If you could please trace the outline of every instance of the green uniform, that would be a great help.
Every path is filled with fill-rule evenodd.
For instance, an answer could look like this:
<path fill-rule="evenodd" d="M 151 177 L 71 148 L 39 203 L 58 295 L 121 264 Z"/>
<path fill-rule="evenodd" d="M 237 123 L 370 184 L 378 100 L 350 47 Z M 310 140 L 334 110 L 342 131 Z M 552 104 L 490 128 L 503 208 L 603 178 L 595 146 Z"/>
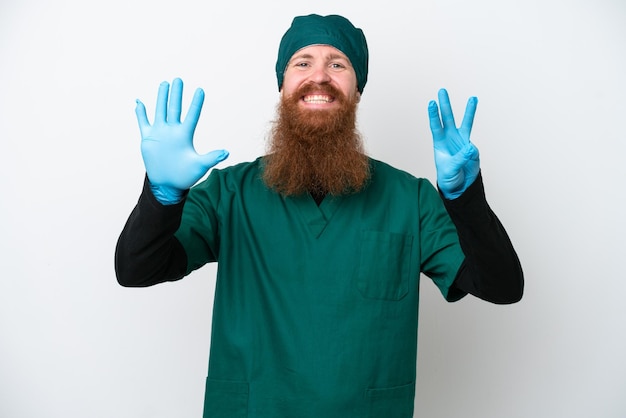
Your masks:
<path fill-rule="evenodd" d="M 456 230 L 435 188 L 426 179 L 420 179 L 371 159 L 372 177 L 369 185 L 360 193 L 339 197 L 327 196 L 318 206 L 310 196 L 284 197 L 268 189 L 261 179 L 261 159 L 220 170 L 213 170 L 208 179 L 191 190 L 185 203 L 181 224 L 176 234 L 187 255 L 187 273 L 209 262 L 218 262 L 209 369 L 206 386 L 205 417 L 331 418 L 364 417 L 412 417 L 415 386 L 419 289 L 420 272 L 430 276 L 446 298 L 464 257 Z"/>

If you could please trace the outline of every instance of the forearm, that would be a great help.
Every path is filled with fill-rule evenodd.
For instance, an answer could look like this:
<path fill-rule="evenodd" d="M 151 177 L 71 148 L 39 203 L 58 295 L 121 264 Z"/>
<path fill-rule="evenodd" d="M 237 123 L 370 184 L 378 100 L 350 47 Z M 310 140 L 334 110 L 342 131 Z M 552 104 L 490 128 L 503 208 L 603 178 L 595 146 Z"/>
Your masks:
<path fill-rule="evenodd" d="M 175 205 L 162 205 L 154 198 L 146 178 L 142 193 L 136 206 L 132 212 L 118 240 L 115 253 L 115 269 L 118 281 L 122 286 L 133 287 L 144 287 L 167 281 L 177 280 L 183 277 L 186 271 L 187 261 L 185 252 L 181 244 L 174 236 L 180 224 L 184 201 Z"/>
<path fill-rule="evenodd" d="M 506 231 L 495 214 L 490 208 L 485 198 L 484 189 L 480 173 L 478 178 L 459 198 L 452 200 L 443 199 L 445 206 L 457 229 L 461 246 L 466 258 L 459 270 L 453 286 L 462 291 L 491 302 L 501 304 L 514 303 L 520 300 L 523 294 L 524 278 L 520 262 Z"/>

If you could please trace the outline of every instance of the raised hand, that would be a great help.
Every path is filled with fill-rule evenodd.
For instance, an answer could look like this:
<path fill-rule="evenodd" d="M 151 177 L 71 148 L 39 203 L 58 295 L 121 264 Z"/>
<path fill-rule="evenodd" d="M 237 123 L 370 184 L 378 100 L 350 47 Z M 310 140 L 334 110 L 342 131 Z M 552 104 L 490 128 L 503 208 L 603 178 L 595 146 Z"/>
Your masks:
<path fill-rule="evenodd" d="M 185 192 L 207 173 L 209 169 L 228 157 L 228 152 L 224 150 L 216 150 L 203 155 L 197 153 L 193 145 L 193 137 L 200 115 L 204 99 L 204 93 L 202 89 L 196 89 L 188 112 L 183 122 L 181 122 L 181 107 L 183 87 L 182 79 L 177 78 L 173 81 L 171 92 L 169 83 L 163 81 L 159 87 L 154 123 L 151 125 L 147 119 L 145 105 L 137 99 L 136 114 L 142 138 L 141 145 L 142 156 L 151 188 L 157 200 L 163 204 L 174 204 L 180 202 Z"/>
<path fill-rule="evenodd" d="M 454 199 L 460 196 L 474 181 L 477 177 L 480 169 L 479 154 L 478 150 L 469 140 L 478 101 L 476 97 L 470 97 L 467 103 L 464 117 L 459 129 L 456 126 L 448 94 L 444 88 L 438 92 L 439 105 L 434 101 L 429 101 L 428 110 L 431 130 L 434 144 L 435 164 L 437 172 L 437 181 L 439 189 L 447 199 Z M 439 113 L 439 107 L 441 110 L 441 119 Z"/>

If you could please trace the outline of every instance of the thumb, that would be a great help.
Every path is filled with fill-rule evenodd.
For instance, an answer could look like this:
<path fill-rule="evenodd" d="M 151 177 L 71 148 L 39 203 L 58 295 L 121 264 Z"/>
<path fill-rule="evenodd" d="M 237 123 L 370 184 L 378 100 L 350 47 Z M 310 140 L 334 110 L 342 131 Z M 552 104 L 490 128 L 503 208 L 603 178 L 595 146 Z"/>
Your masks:
<path fill-rule="evenodd" d="M 465 162 L 472 161 L 479 161 L 479 153 L 477 148 L 471 143 L 467 143 L 461 150 L 452 156 L 452 161 L 460 166 L 464 165 Z"/>
<path fill-rule="evenodd" d="M 479 161 L 479 157 L 480 157 L 478 148 L 473 144 L 470 142 L 464 147 L 463 151 L 465 155 L 465 159 L 469 161 L 469 160 L 474 161 Z"/>
<path fill-rule="evenodd" d="M 200 155 L 200 160 L 203 166 L 210 168 L 225 160 L 229 156 L 229 152 L 225 150 L 216 150 L 210 152 L 206 154 Z"/>
<path fill-rule="evenodd" d="M 135 111 L 142 139 L 145 135 L 146 129 L 150 127 L 150 125 L 146 113 L 146 109 L 144 104 L 137 98 L 136 103 Z"/>

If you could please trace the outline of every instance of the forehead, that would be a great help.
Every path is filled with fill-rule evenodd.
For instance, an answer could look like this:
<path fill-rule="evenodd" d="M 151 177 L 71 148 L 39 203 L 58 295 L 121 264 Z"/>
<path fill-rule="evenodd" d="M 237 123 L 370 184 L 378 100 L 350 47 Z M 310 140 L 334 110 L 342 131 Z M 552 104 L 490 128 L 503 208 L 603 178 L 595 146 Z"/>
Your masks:
<path fill-rule="evenodd" d="M 321 44 L 319 45 L 311 45 L 300 49 L 293 54 L 289 61 L 293 61 L 294 59 L 307 58 L 319 58 L 327 60 L 334 59 L 341 59 L 346 60 L 349 64 L 350 62 L 349 58 L 342 52 L 338 49 L 330 45 Z"/>

